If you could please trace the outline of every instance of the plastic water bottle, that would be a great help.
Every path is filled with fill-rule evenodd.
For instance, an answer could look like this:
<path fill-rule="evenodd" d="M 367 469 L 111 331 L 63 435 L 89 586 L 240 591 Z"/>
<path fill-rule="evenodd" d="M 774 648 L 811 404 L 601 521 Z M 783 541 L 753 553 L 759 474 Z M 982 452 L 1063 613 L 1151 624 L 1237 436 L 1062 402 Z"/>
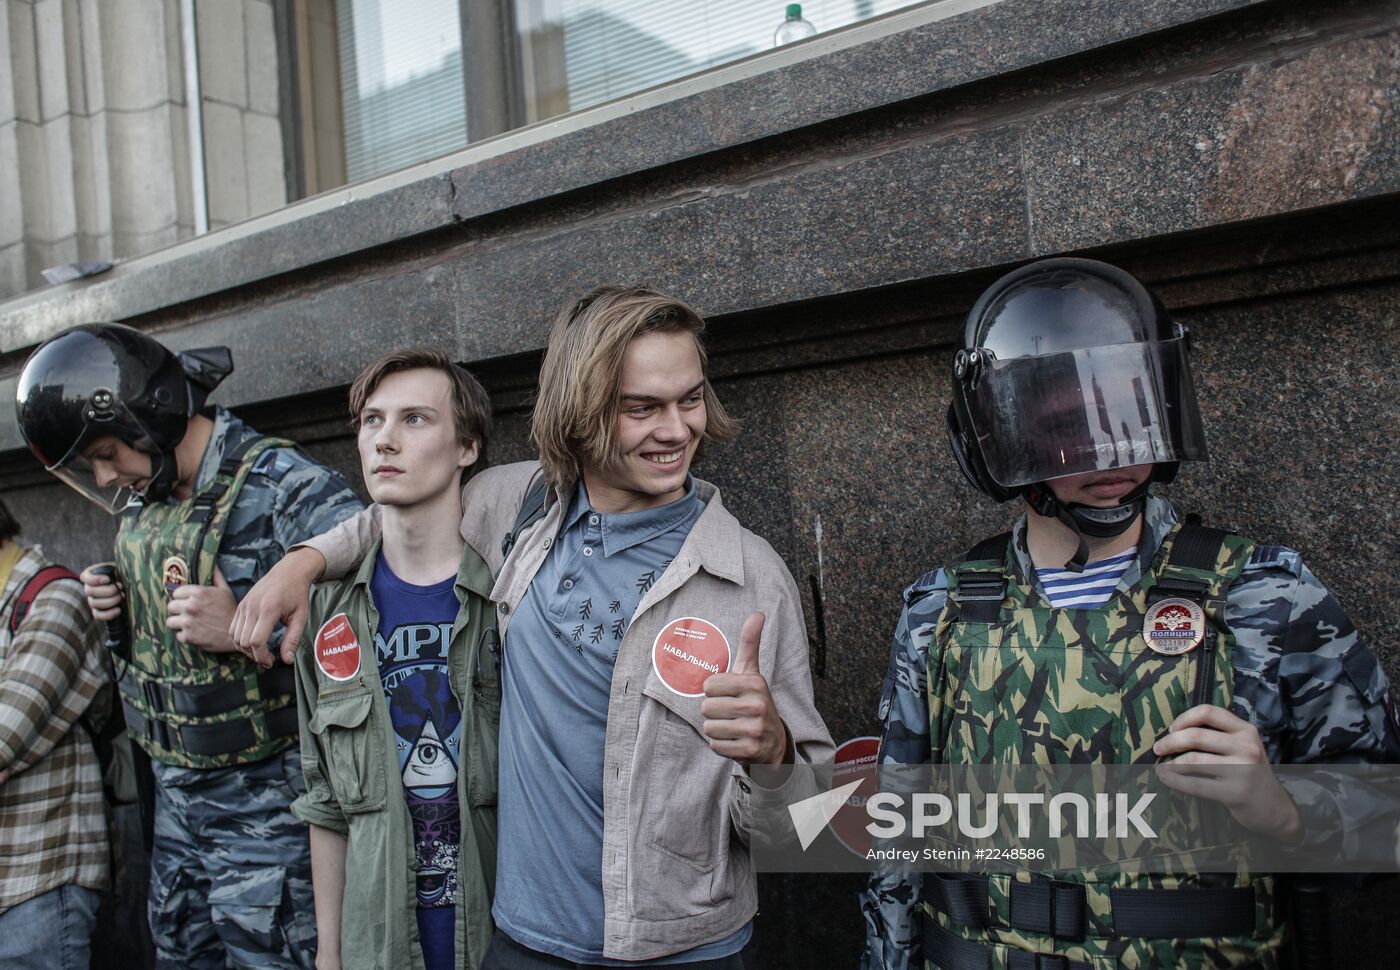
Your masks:
<path fill-rule="evenodd" d="M 815 35 L 818 31 L 813 24 L 802 17 L 802 9 L 800 4 L 787 4 L 785 20 L 775 31 L 773 46 L 776 47 L 802 40 Z"/>

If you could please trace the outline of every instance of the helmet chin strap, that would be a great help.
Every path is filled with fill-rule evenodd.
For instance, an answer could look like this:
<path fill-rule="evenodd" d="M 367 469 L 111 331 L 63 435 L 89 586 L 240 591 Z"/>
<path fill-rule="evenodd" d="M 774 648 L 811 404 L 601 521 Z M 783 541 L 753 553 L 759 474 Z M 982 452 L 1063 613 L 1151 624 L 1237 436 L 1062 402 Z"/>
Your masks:
<path fill-rule="evenodd" d="M 1063 568 L 1076 573 L 1081 572 L 1087 562 L 1089 551 L 1086 537 L 1111 538 L 1125 533 L 1143 512 L 1150 479 L 1125 496 L 1120 504 L 1109 507 L 1090 506 L 1080 503 L 1061 503 L 1044 483 L 1028 486 L 1024 493 L 1031 508 L 1039 515 L 1057 519 L 1073 532 L 1077 540 L 1077 550 Z"/>
<path fill-rule="evenodd" d="M 163 503 L 169 498 L 178 479 L 178 465 L 174 451 L 168 451 L 153 457 L 153 467 L 158 460 L 159 467 L 154 468 L 152 477 L 141 495 L 143 503 Z"/>

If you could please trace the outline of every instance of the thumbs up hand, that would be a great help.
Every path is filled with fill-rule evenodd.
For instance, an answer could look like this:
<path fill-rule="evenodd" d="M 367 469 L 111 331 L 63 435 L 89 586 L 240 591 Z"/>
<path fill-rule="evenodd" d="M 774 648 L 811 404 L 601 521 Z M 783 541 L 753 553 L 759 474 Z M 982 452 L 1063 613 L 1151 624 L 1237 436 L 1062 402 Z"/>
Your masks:
<path fill-rule="evenodd" d="M 167 627 L 175 632 L 178 641 L 212 653 L 234 652 L 237 648 L 228 632 L 236 606 L 235 596 L 216 565 L 211 586 L 184 585 L 174 588 L 167 605 Z"/>
<path fill-rule="evenodd" d="M 711 675 L 703 684 L 705 699 L 701 704 L 703 730 L 712 750 L 743 765 L 791 763 L 787 731 L 777 712 L 766 680 L 759 671 L 758 654 L 765 617 L 763 613 L 752 613 L 742 628 L 737 656 L 727 672 Z"/>

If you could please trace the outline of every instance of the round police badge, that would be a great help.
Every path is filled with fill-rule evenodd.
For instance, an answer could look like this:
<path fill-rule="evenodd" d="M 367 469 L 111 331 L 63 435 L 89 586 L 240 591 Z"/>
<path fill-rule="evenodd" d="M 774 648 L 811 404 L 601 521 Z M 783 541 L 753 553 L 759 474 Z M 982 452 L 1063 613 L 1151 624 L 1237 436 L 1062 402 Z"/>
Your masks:
<path fill-rule="evenodd" d="M 1151 650 L 1164 655 L 1174 656 L 1190 652 L 1202 642 L 1205 632 L 1205 617 L 1202 608 L 1192 600 L 1181 598 L 1167 598 L 1157 602 L 1148 609 L 1144 617 L 1143 634 Z"/>
<path fill-rule="evenodd" d="M 177 588 L 189 582 L 189 566 L 183 557 L 176 555 L 165 559 L 162 565 L 162 575 L 164 585 L 168 593 L 172 593 Z"/>

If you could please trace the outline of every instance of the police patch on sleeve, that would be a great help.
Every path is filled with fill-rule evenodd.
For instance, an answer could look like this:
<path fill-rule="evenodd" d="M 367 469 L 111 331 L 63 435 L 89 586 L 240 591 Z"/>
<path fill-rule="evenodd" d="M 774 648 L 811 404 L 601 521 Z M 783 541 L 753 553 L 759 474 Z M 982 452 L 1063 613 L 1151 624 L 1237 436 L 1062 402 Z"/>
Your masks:
<path fill-rule="evenodd" d="M 316 664 L 325 675 L 336 681 L 349 681 L 359 673 L 362 653 L 361 648 L 346 614 L 342 612 L 336 614 L 324 623 L 316 635 L 313 647 Z"/>
<path fill-rule="evenodd" d="M 1159 654 L 1174 656 L 1190 652 L 1203 641 L 1205 629 L 1205 616 L 1201 607 L 1192 600 L 1181 598 L 1167 598 L 1157 602 L 1148 609 L 1144 618 L 1143 633 L 1149 648 Z"/>

